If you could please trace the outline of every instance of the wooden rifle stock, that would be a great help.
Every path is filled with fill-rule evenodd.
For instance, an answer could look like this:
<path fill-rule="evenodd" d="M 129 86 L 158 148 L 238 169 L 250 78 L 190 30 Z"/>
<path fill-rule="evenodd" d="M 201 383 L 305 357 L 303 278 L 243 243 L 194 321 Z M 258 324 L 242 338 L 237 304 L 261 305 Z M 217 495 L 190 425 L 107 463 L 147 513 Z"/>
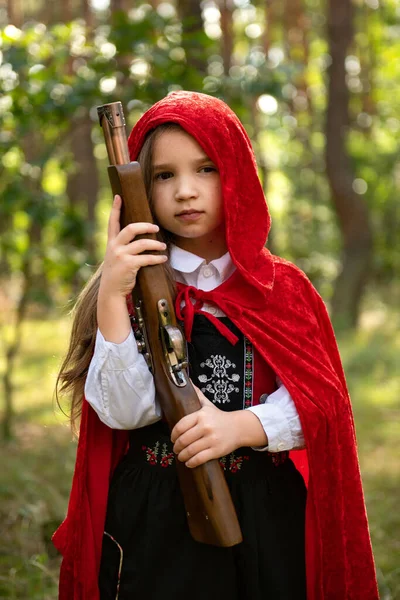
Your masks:
<path fill-rule="evenodd" d="M 194 388 L 186 372 L 186 345 L 181 332 L 177 325 L 170 285 L 163 264 L 140 268 L 132 299 L 136 305 L 146 359 L 153 373 L 157 396 L 170 429 L 184 416 L 200 409 L 201 405 Z M 242 536 L 235 509 L 221 468 L 217 460 L 212 460 L 198 467 L 190 469 L 176 459 L 177 469 L 191 535 L 196 541 L 219 546 L 229 547 L 242 542 Z M 110 164 L 108 171 L 113 194 L 119 194 L 123 200 L 121 228 L 132 222 L 153 222 L 139 163 L 130 161 L 126 137 L 123 110 L 120 101 L 98 107 L 99 120 L 104 132 Z M 156 240 L 154 233 L 145 236 Z"/>

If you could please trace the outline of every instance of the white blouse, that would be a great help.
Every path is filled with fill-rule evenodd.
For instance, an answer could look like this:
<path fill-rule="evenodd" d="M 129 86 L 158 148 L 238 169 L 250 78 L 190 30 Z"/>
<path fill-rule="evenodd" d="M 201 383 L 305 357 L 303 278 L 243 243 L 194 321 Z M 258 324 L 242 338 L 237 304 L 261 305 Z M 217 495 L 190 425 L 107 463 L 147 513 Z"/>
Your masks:
<path fill-rule="evenodd" d="M 103 423 L 112 428 L 129 430 L 149 425 L 161 419 L 161 409 L 155 398 L 154 381 L 143 356 L 138 351 L 136 342 L 132 330 L 124 342 L 117 344 L 106 341 L 98 329 L 94 353 L 91 361 L 85 386 L 85 396 Z M 248 408 L 258 417 L 268 438 L 269 446 L 256 450 L 266 450 L 273 452 L 304 448 L 304 438 L 300 421 L 294 402 L 285 386 L 277 379 L 278 389 L 270 395 L 262 397 L 263 403 Z M 207 264 L 204 259 L 172 245 L 170 256 L 170 263 L 175 272 L 176 280 L 206 291 L 212 290 L 229 278 L 236 268 L 229 253 Z M 225 315 L 218 307 L 205 304 L 202 309 L 218 317 Z"/>

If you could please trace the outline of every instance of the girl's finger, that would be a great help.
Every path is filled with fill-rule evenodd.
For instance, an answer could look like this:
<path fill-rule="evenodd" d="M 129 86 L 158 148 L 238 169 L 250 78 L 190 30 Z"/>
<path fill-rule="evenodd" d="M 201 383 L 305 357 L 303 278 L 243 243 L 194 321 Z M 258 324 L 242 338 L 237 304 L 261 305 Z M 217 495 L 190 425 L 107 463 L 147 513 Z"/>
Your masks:
<path fill-rule="evenodd" d="M 193 427 L 187 431 L 183 434 L 179 436 L 174 445 L 173 450 L 175 454 L 178 454 L 203 437 L 203 435 L 198 427 Z"/>
<path fill-rule="evenodd" d="M 171 433 L 171 438 L 172 444 L 184 433 L 192 427 L 196 425 L 198 416 L 198 411 L 190 414 L 180 419 L 173 429 Z"/>
<path fill-rule="evenodd" d="M 200 402 L 202 406 L 211 406 L 215 408 L 216 408 L 214 404 L 210 401 L 207 398 L 201 390 L 194 384 L 192 380 L 190 380 L 195 390 Z"/>
<path fill-rule="evenodd" d="M 161 255 L 142 254 L 140 255 L 135 255 L 132 259 L 132 263 L 127 263 L 132 265 L 132 270 L 137 270 L 140 268 L 147 266 L 151 266 L 165 263 L 169 258 L 165 255 Z"/>
<path fill-rule="evenodd" d="M 190 459 L 185 463 L 186 467 L 193 468 L 201 465 L 217 457 L 212 451 L 210 448 L 201 451 Z"/>
<path fill-rule="evenodd" d="M 150 234 L 154 234 L 159 231 L 159 227 L 152 223 L 139 222 L 137 223 L 132 223 L 123 228 L 118 235 L 118 242 L 122 245 L 126 245 L 133 241 L 136 236 L 141 235 Z"/>
<path fill-rule="evenodd" d="M 200 453 L 210 449 L 208 442 L 203 437 L 185 448 L 179 453 L 178 453 L 177 457 L 180 462 L 184 462 L 186 463 Z"/>
<path fill-rule="evenodd" d="M 166 250 L 167 247 L 166 244 L 157 240 L 146 238 L 141 238 L 130 243 L 124 247 L 124 252 L 131 255 L 137 255 L 142 253 L 146 251 L 158 251 L 162 252 Z"/>
<path fill-rule="evenodd" d="M 202 407 L 207 406 L 214 407 L 212 408 L 217 408 L 213 402 L 212 402 L 202 393 L 201 392 L 201 396 L 198 396 Z"/>
<path fill-rule="evenodd" d="M 122 204 L 122 200 L 119 195 L 115 195 L 114 198 L 109 218 L 108 225 L 108 240 L 112 240 L 117 236 L 120 231 L 120 213 Z"/>

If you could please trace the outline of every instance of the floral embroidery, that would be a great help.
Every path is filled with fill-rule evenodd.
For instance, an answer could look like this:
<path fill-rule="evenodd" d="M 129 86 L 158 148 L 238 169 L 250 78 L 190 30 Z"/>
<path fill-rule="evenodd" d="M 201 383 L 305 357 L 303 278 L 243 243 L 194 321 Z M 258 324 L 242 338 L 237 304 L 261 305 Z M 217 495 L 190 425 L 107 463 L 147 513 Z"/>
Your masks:
<path fill-rule="evenodd" d="M 174 461 L 175 457 L 173 452 L 168 452 L 168 447 L 167 443 L 163 443 L 160 458 L 158 457 L 160 448 L 160 443 L 161 442 L 157 441 L 153 449 L 145 445 L 142 446 L 142 450 L 144 450 L 146 454 L 146 459 L 149 464 L 153 466 L 160 464 L 159 465 L 164 468 L 169 467 Z"/>
<path fill-rule="evenodd" d="M 219 458 L 219 462 L 224 471 L 228 470 L 233 473 L 237 473 L 241 468 L 244 461 L 250 459 L 250 457 L 246 455 L 242 455 L 236 456 L 235 452 L 232 452 L 230 455 Z M 229 464 L 227 463 L 229 458 Z"/>
<path fill-rule="evenodd" d="M 253 349 L 252 345 L 249 340 L 245 337 L 244 342 L 245 355 L 244 360 L 245 364 L 244 373 L 244 379 L 245 383 L 244 388 L 244 408 L 252 407 L 253 389 Z"/>
<path fill-rule="evenodd" d="M 279 466 L 285 462 L 288 458 L 289 456 L 289 452 L 285 451 L 283 452 L 273 453 L 269 453 L 273 462 L 274 466 Z"/>
<path fill-rule="evenodd" d="M 167 467 L 171 465 L 174 460 L 175 457 L 173 452 L 168 452 L 167 449 L 167 445 L 165 442 L 162 447 L 162 450 L 161 459 L 160 463 L 162 467 Z"/>
<path fill-rule="evenodd" d="M 142 448 L 146 453 L 146 460 L 153 466 L 157 464 L 158 460 L 159 446 L 159 442 L 157 441 L 153 449 L 144 445 Z"/>
<path fill-rule="evenodd" d="M 205 361 L 201 363 L 199 367 L 213 369 L 209 378 L 205 373 L 198 376 L 198 380 L 202 383 L 207 383 L 208 384 L 200 389 L 203 393 L 208 392 L 212 397 L 212 402 L 222 404 L 230 401 L 229 395 L 233 392 L 239 393 L 239 388 L 233 384 L 240 380 L 240 375 L 236 373 L 228 374 L 228 369 L 236 369 L 236 364 L 232 362 L 224 356 L 218 355 L 213 355 Z"/>
<path fill-rule="evenodd" d="M 146 455 L 146 460 L 150 465 L 154 466 L 158 465 L 164 468 L 170 467 L 175 461 L 175 456 L 173 452 L 168 452 L 168 444 L 164 442 L 161 447 L 161 454 L 160 451 L 160 443 L 158 440 L 152 449 L 144 444 L 142 448 Z M 224 471 L 228 471 L 235 474 L 242 469 L 244 462 L 250 460 L 250 455 L 237 455 L 235 451 L 226 456 L 220 457 L 219 462 Z M 272 453 L 268 453 L 274 466 L 279 466 L 287 460 L 289 456 L 289 452 L 285 451 L 286 452 Z"/>

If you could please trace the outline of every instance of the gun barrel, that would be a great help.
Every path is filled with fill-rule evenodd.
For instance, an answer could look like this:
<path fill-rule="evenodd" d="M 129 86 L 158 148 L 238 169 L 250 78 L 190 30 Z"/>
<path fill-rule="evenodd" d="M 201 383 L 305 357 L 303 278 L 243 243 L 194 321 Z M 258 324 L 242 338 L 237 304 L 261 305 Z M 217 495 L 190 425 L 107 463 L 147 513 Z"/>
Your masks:
<path fill-rule="evenodd" d="M 107 104 L 97 107 L 98 116 L 100 124 L 103 130 L 110 165 L 120 165 L 130 163 L 125 126 L 125 119 L 121 101 Z"/>

